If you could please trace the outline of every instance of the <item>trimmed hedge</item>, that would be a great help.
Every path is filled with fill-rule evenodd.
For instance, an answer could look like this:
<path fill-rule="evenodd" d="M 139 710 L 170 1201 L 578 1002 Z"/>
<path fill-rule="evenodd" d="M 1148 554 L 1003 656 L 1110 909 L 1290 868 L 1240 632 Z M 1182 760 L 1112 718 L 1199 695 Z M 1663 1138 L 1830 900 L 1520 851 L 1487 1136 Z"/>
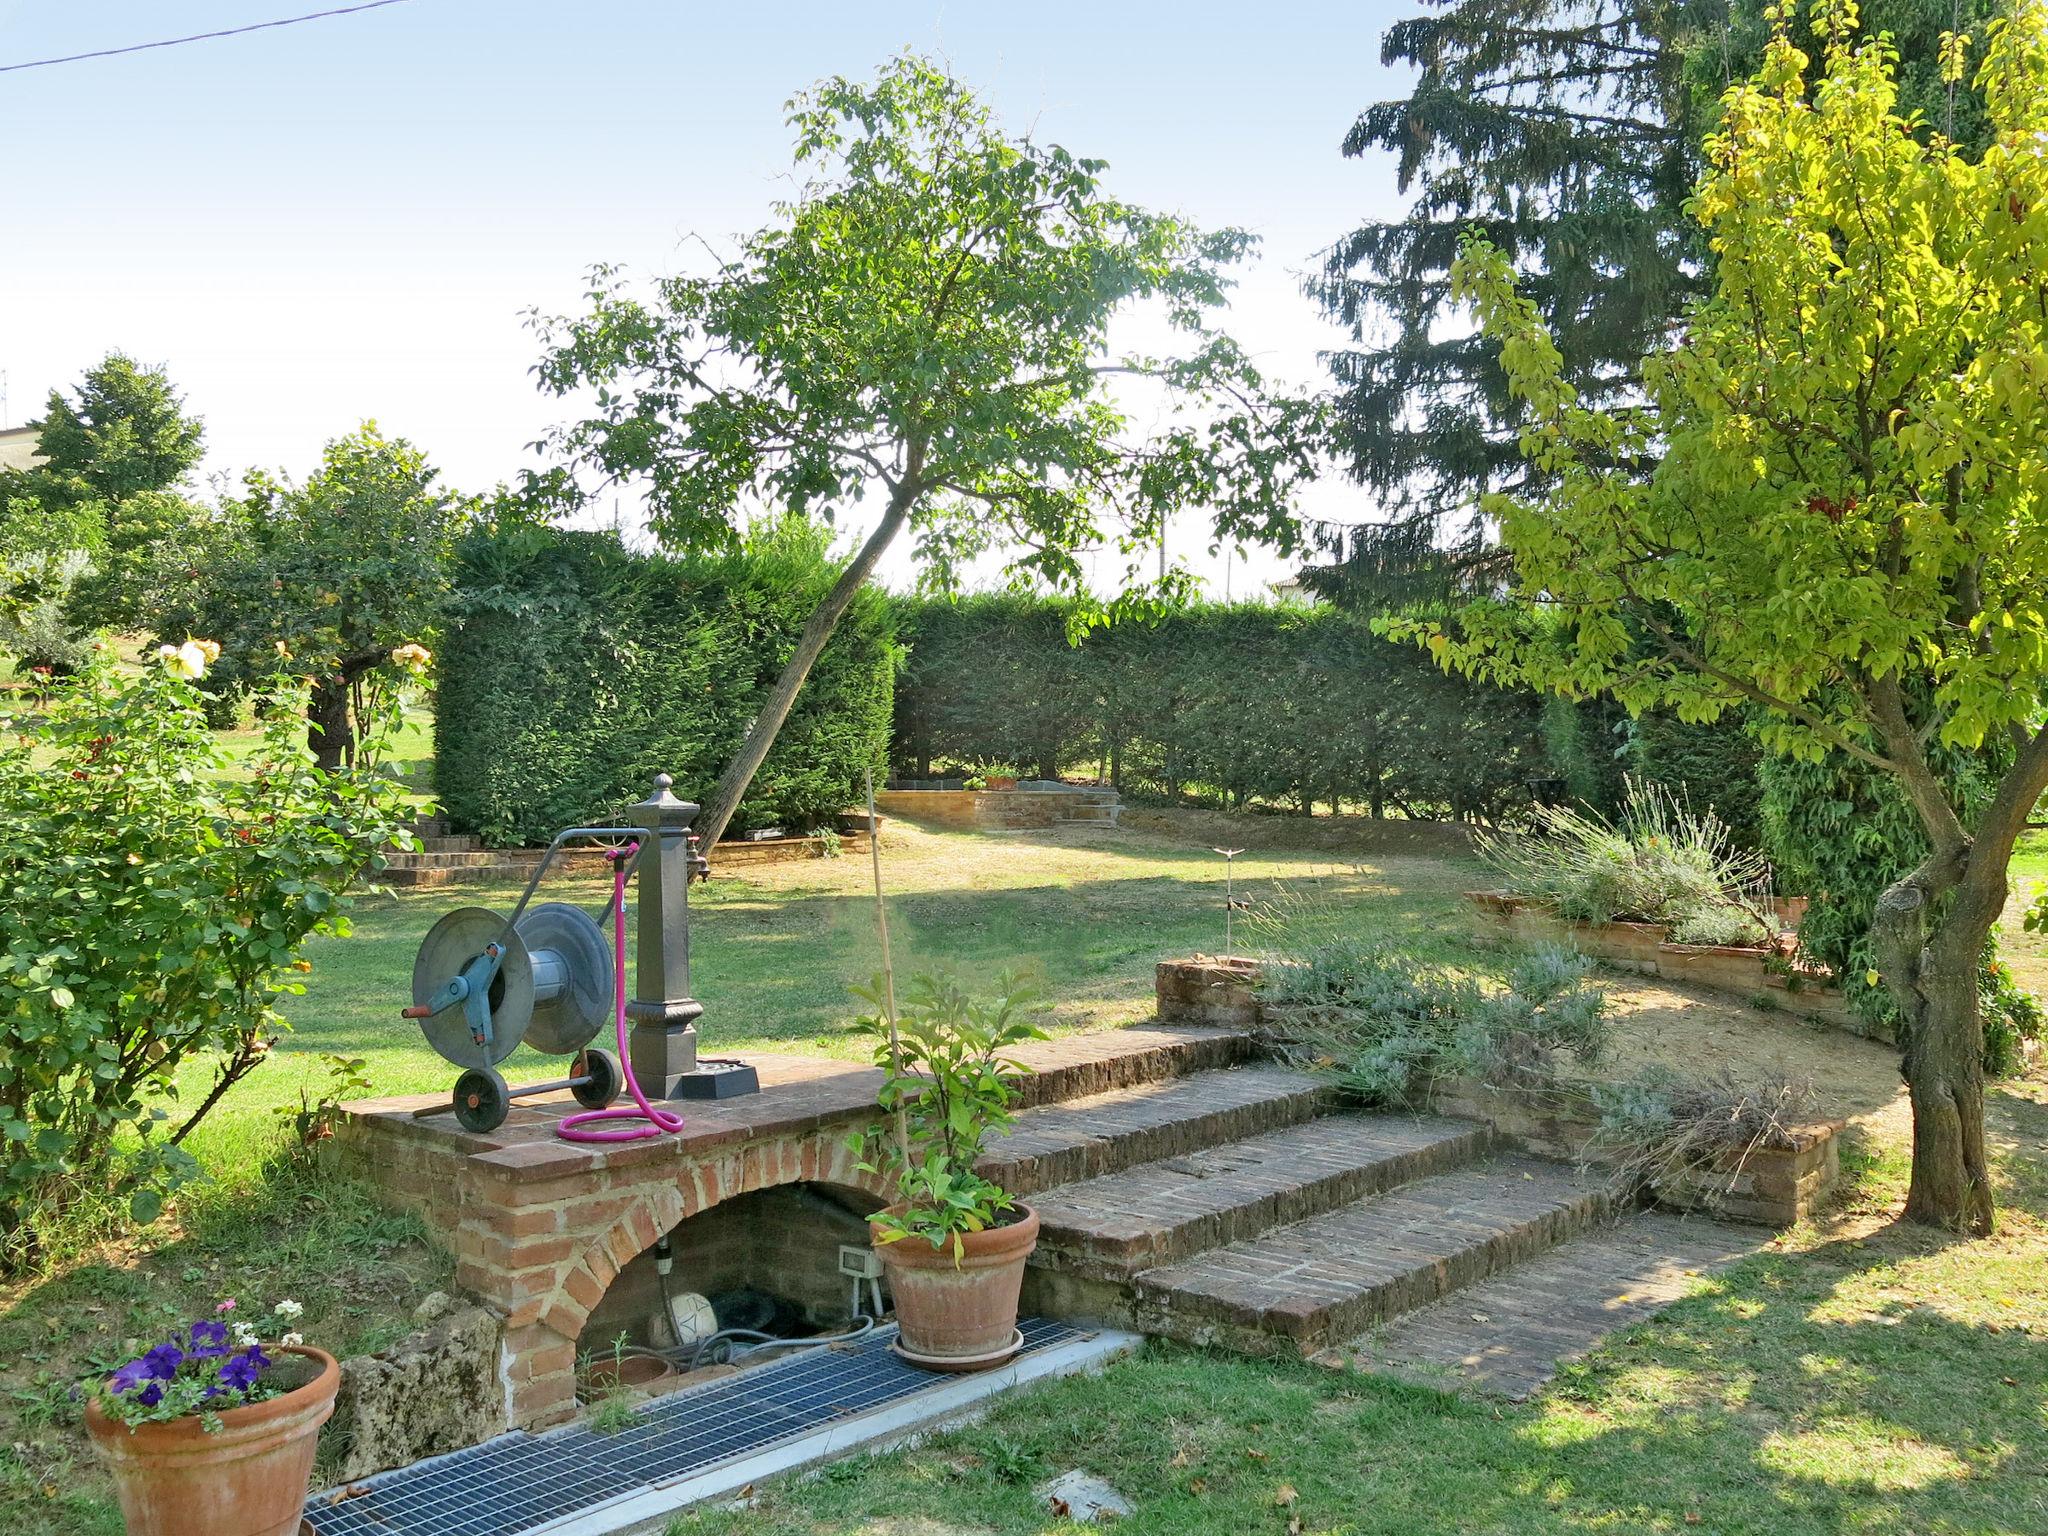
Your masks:
<path fill-rule="evenodd" d="M 905 777 L 929 778 L 934 764 L 1005 765 L 1046 778 L 1070 764 L 1103 764 L 1119 789 L 1242 805 L 1254 799 L 1304 811 L 1320 801 L 1433 818 L 1496 819 L 1527 805 L 1527 780 L 1546 775 L 1536 698 L 1445 675 L 1422 650 L 1376 637 L 1366 624 L 1331 608 L 1199 605 L 1159 620 L 1095 631 L 1078 647 L 1067 642 L 1065 603 L 1000 595 L 897 602 L 897 629 L 909 652 L 898 687 L 893 762 Z"/>
<path fill-rule="evenodd" d="M 677 795 L 703 802 L 739 746 L 803 625 L 836 573 L 819 535 L 785 523 L 736 554 L 673 558 L 632 553 L 611 535 L 520 526 L 476 536 L 462 550 L 457 577 L 458 603 L 438 661 L 436 787 L 450 823 L 497 846 L 542 844 L 563 826 L 601 822 L 646 793 L 655 772 L 672 773 Z M 771 824 L 807 830 L 860 800 L 864 767 L 881 768 L 889 735 L 896 652 L 887 598 L 873 589 L 860 594 L 824 651 L 733 823 L 734 832 Z"/>

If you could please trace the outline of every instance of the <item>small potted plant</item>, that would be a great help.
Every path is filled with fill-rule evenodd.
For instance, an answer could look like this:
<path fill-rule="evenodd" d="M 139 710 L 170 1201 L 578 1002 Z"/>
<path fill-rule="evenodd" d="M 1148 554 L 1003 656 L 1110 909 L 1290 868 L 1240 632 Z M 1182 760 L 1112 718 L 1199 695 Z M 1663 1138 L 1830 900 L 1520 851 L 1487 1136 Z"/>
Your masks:
<path fill-rule="evenodd" d="M 232 1316 L 236 1304 L 229 1298 L 214 1313 L 171 1336 L 98 1382 L 86 1406 L 86 1422 L 96 1453 L 113 1474 L 128 1536 L 294 1536 L 298 1533 L 320 1426 L 332 1415 L 341 1374 L 333 1356 L 305 1344 L 291 1326 L 302 1310 L 296 1302 L 280 1301 L 271 1315 L 281 1327 L 279 1341 L 266 1344 L 255 1326 Z"/>
<path fill-rule="evenodd" d="M 888 1073 L 878 1097 L 885 1121 L 856 1138 L 865 1171 L 882 1174 L 896 1198 L 870 1218 L 871 1236 L 893 1294 L 899 1333 L 896 1348 L 907 1360 L 936 1370 L 971 1371 L 1001 1364 L 1020 1347 L 1017 1317 L 1024 1266 L 1037 1242 L 1038 1215 L 976 1169 L 987 1138 L 1015 1122 L 1016 1078 L 1030 1070 L 1004 1053 L 1022 1041 L 1042 1038 L 1035 992 L 1015 973 L 1004 973 L 992 1001 L 975 1001 L 952 979 L 914 976 L 892 1024 L 884 1003 L 886 983 L 860 994 L 879 1009 L 859 1022 L 880 1039 L 875 1059 Z"/>

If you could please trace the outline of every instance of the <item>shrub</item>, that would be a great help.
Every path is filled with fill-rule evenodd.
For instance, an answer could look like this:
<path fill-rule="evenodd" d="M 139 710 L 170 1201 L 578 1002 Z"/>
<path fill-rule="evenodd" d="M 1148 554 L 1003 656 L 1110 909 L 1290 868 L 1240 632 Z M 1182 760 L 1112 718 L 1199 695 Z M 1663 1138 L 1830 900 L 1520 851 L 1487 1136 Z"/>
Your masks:
<path fill-rule="evenodd" d="M 863 1170 L 884 1173 L 895 1189 L 894 1208 L 872 1217 L 883 1243 L 917 1238 L 937 1249 L 952 1243 L 956 1259 L 964 1253 L 960 1235 L 997 1225 L 1014 1197 L 975 1171 L 987 1138 L 1013 1125 L 1016 1093 L 1009 1079 L 1030 1069 L 1004 1053 L 1025 1040 L 1046 1037 L 1032 1020 L 1040 1011 L 1035 992 L 1018 974 L 1005 972 L 989 1002 L 974 1001 L 955 980 L 922 974 L 910 979 L 896 1019 L 897 1048 L 892 1050 L 883 1003 L 884 979 L 857 993 L 877 1010 L 858 1021 L 861 1031 L 877 1038 L 875 1062 L 890 1072 L 877 1096 L 886 1122 L 856 1134 L 853 1145 L 867 1157 Z"/>
<path fill-rule="evenodd" d="M 1526 803 L 1525 781 L 1543 771 L 1534 694 L 1508 692 L 1447 675 L 1424 653 L 1379 637 L 1364 620 L 1327 608 L 1194 604 L 1149 622 L 1129 620 L 1069 644 L 1070 605 L 1021 595 L 897 601 L 897 627 L 908 654 L 897 696 L 892 759 L 908 777 L 931 778 L 934 764 L 1020 763 L 1047 777 L 1072 764 L 1101 764 L 1119 789 L 1177 800 L 1190 794 L 1238 807 L 1255 801 L 1305 811 L 1317 803 L 1342 803 L 1415 817 L 1498 820 Z"/>
<path fill-rule="evenodd" d="M 1615 822 L 1571 806 L 1537 807 L 1533 833 L 1483 834 L 1475 840 L 1479 855 L 1500 875 L 1508 892 L 1542 902 L 1567 919 L 1589 922 L 1632 921 L 1666 924 L 1705 936 L 1683 941 L 1764 944 L 1773 932 L 1768 901 L 1770 867 L 1761 855 L 1732 846 L 1727 827 L 1710 811 L 1694 812 L 1684 799 L 1659 786 L 1630 779 Z"/>
<path fill-rule="evenodd" d="M 1601 1120 L 1586 1155 L 1610 1161 L 1624 1178 L 1651 1185 L 1682 1171 L 1732 1165 L 1732 1176 L 1739 1177 L 1743 1161 L 1758 1151 L 1791 1145 L 1791 1132 L 1811 1117 L 1817 1102 L 1811 1083 L 1777 1076 L 1747 1083 L 1725 1070 L 1712 1076 L 1690 1076 L 1653 1066 L 1621 1081 L 1590 1085 L 1591 1098 Z"/>
<path fill-rule="evenodd" d="M 1435 1078 L 1474 1075 L 1495 1082 L 1546 1080 L 1554 1051 L 1564 1051 L 1589 1067 L 1605 1056 L 1609 1042 L 1604 995 L 1589 980 L 1591 962 L 1567 948 L 1547 945 L 1530 952 L 1513 965 L 1504 988 L 1488 989 L 1472 978 L 1420 963 L 1395 948 L 1353 940 L 1334 940 L 1264 966 L 1261 973 L 1266 1016 L 1273 1020 L 1273 1045 L 1290 1060 L 1332 1072 L 1343 1087 L 1367 1103 L 1406 1105 L 1425 1101 Z"/>
<path fill-rule="evenodd" d="M 1878 899 L 1891 882 L 1919 865 L 1929 847 L 1919 817 L 1889 774 L 1834 751 L 1815 763 L 1775 757 L 1762 763 L 1762 818 L 1767 845 L 1791 887 L 1811 897 L 1799 934 L 1801 953 L 1834 975 L 1856 1013 L 1873 1023 L 1895 1031 L 1898 1012 L 1892 993 L 1879 976 L 1869 934 Z M 2022 1064 L 2021 1042 L 2040 1036 L 2041 1008 L 1999 961 L 1996 929 L 1986 938 L 1978 974 L 1978 1009 L 1984 1037 L 1983 1067 L 1992 1076 L 2012 1075 Z M 1937 762 L 1947 789 L 1971 825 L 1988 799 L 2011 748 L 1992 738 L 1980 750 L 1944 749 Z"/>
<path fill-rule="evenodd" d="M 135 1219 L 152 1219 L 166 1191 L 195 1170 L 179 1144 L 234 1084 L 263 1061 L 284 1023 L 273 1006 L 280 995 L 300 992 L 298 948 L 309 933 L 346 931 L 346 893 L 399 831 L 402 794 L 375 764 L 399 719 L 398 698 L 388 695 L 365 761 L 347 773 L 315 769 L 287 708 L 274 711 L 261 750 L 232 770 L 207 726 L 195 682 L 210 658 L 193 642 L 132 678 L 118 675 L 108 651 L 95 651 L 77 680 L 59 686 L 46 716 L 12 723 L 0 745 L 0 816 L 9 830 L 0 859 L 0 1263 L 33 1259 L 36 1227 L 82 1189 L 112 1179 L 127 1195 Z M 193 1058 L 213 1060 L 214 1082 L 195 1106 L 180 1104 L 178 1073 Z M 303 682 L 277 677 L 274 690 L 302 696 Z"/>
<path fill-rule="evenodd" d="M 457 581 L 463 596 L 439 666 L 435 783 L 450 820 L 496 845 L 546 842 L 561 827 L 598 821 L 645 794 L 655 772 L 671 773 L 678 794 L 702 802 L 736 752 L 806 620 L 836 573 L 820 534 L 788 522 L 763 531 L 741 551 L 681 558 L 635 555 L 611 535 L 516 526 L 478 534 L 464 549 Z M 885 759 L 896 654 L 884 595 L 864 589 L 834 633 L 735 818 L 734 830 L 777 824 L 807 831 L 859 800 L 864 773 Z"/>

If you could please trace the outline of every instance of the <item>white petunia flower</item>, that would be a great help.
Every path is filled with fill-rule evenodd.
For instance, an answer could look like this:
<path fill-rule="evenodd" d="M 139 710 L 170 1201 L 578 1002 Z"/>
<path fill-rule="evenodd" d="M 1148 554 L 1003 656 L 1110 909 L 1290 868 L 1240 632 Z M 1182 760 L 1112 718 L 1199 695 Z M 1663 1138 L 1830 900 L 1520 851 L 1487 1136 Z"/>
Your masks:
<path fill-rule="evenodd" d="M 285 1347 L 303 1345 L 303 1335 L 295 1330 L 284 1334 L 279 1342 Z"/>
<path fill-rule="evenodd" d="M 303 1314 L 304 1307 L 293 1299 L 279 1300 L 274 1309 L 276 1315 L 288 1321 L 295 1320 Z"/>
<path fill-rule="evenodd" d="M 231 1324 L 235 1344 L 239 1347 L 247 1347 L 258 1342 L 258 1335 L 256 1329 L 246 1321 L 237 1320 Z"/>

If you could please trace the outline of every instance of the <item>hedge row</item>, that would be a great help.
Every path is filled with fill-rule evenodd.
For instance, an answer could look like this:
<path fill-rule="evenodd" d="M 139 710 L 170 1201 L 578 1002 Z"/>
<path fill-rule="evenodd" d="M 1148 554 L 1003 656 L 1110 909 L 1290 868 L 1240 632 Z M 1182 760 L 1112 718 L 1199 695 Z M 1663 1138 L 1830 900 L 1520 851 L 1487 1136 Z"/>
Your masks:
<path fill-rule="evenodd" d="M 439 667 L 436 786 L 450 822 L 498 846 L 543 843 L 563 826 L 598 822 L 644 794 L 657 771 L 674 775 L 677 794 L 703 802 L 730 761 L 805 622 L 834 575 L 820 539 L 790 524 L 730 555 L 670 558 L 630 553 L 611 535 L 526 528 L 481 534 L 463 549 L 456 587 L 465 598 L 443 644 Z M 887 599 L 872 590 L 856 601 L 822 655 L 732 825 L 735 831 L 772 824 L 808 829 L 859 800 L 864 768 L 881 768 L 889 734 L 895 653 Z"/>
<path fill-rule="evenodd" d="M 1092 633 L 1079 647 L 1067 643 L 1065 604 L 1026 597 L 986 596 L 952 601 L 899 600 L 896 632 L 908 655 L 897 689 L 892 761 L 901 775 L 923 778 L 940 766 L 1007 765 L 1046 778 L 1066 767 L 1101 765 L 1119 788 L 1183 799 L 1188 793 L 1238 806 L 1255 799 L 1305 810 L 1324 802 L 1381 815 L 1392 808 L 1412 817 L 1493 819 L 1527 804 L 1527 781 L 1547 774 L 1537 698 L 1447 677 L 1420 649 L 1381 639 L 1360 621 L 1328 608 L 1206 605 L 1179 612 L 1151 625 L 1131 624 Z"/>

